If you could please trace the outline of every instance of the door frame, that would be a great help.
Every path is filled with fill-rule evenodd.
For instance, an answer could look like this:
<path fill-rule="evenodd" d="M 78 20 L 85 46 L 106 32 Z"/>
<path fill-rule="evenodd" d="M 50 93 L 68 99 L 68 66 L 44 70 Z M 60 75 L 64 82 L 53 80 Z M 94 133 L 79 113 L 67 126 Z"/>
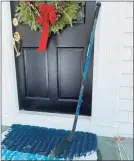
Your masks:
<path fill-rule="evenodd" d="M 116 82 L 119 77 L 120 69 L 118 68 L 115 72 L 115 62 L 120 63 L 120 55 L 122 48 L 118 49 L 119 53 L 118 56 L 115 52 L 116 48 L 115 44 L 119 43 L 122 39 L 110 34 L 113 39 L 108 40 L 105 33 L 112 29 L 112 23 L 119 23 L 118 15 L 122 14 L 122 8 L 118 5 L 112 2 L 106 3 L 102 2 L 103 4 L 101 8 L 100 13 L 98 19 L 97 26 L 95 34 L 94 51 L 93 83 L 92 108 L 92 117 L 84 116 L 80 116 L 78 122 L 77 130 L 94 132 L 99 135 L 114 136 L 117 132 L 118 127 L 116 115 L 113 116 L 113 113 L 118 112 L 117 108 L 118 104 L 119 86 L 119 82 Z M 9 126 L 14 123 L 35 125 L 39 126 L 43 126 L 51 128 L 63 128 L 68 130 L 71 129 L 74 117 L 73 115 L 61 114 L 55 114 L 39 112 L 31 112 L 19 110 L 17 89 L 16 74 L 15 67 L 14 50 L 12 44 L 12 27 L 10 6 L 10 2 L 2 2 L 2 17 L 4 21 L 2 21 L 2 33 L 5 36 L 2 36 L 2 66 L 3 70 L 2 79 L 2 91 L 6 91 L 2 93 L 2 125 L 7 125 Z M 114 19 L 110 19 L 109 24 L 106 23 L 107 17 L 104 15 L 107 11 L 111 17 L 115 15 Z M 115 35 L 121 35 L 121 23 L 114 31 Z M 105 68 L 108 66 L 108 73 Z M 111 90 L 111 87 L 113 84 L 115 85 Z M 110 91 L 109 96 L 107 93 Z M 113 13 L 112 11 L 116 11 Z M 110 66 L 108 65 L 110 62 Z"/>

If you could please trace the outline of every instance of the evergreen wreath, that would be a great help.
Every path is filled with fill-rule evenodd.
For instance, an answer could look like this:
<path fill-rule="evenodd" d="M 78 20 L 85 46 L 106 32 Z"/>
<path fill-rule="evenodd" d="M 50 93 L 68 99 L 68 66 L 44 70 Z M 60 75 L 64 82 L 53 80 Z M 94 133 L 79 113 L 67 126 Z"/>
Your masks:
<path fill-rule="evenodd" d="M 55 7 L 56 11 L 56 24 L 50 24 L 49 33 L 49 35 L 53 33 L 58 33 L 67 26 L 72 26 L 72 24 L 74 20 L 81 21 L 81 20 L 84 16 L 84 15 L 81 9 L 85 2 L 71 1 L 62 1 L 58 0 L 60 1 L 54 1 L 46 2 L 47 4 L 51 4 Z M 39 10 L 38 6 L 42 3 L 44 2 L 40 1 L 20 1 L 18 7 L 17 5 L 15 16 L 20 24 L 25 24 L 30 26 L 31 28 L 31 30 L 37 31 L 42 31 L 42 28 L 41 24 L 38 23 L 35 16 L 39 14 Z"/>

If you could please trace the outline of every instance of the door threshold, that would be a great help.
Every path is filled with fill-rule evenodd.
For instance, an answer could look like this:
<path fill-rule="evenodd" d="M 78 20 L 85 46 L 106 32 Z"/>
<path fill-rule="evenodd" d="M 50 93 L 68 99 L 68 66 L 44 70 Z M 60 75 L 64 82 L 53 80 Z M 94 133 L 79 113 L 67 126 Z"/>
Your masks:
<path fill-rule="evenodd" d="M 55 113 L 41 112 L 31 111 L 19 110 L 19 113 L 22 114 L 36 115 L 40 115 L 49 116 L 59 117 L 68 118 L 74 118 L 75 114 L 74 115 L 72 114 L 65 114 Z M 80 119 L 84 119 L 88 120 L 91 119 L 91 116 L 84 116 L 80 115 L 79 118 Z"/>

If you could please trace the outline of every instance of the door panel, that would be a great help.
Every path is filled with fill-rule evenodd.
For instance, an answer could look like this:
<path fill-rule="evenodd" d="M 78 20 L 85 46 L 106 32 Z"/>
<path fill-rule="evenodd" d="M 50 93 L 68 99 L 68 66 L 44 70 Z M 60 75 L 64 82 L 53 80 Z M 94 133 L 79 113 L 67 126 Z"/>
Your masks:
<path fill-rule="evenodd" d="M 80 79 L 82 75 L 81 76 L 83 69 L 83 58 L 82 60 L 83 54 L 83 48 L 58 48 L 58 53 L 57 51 L 58 57 L 58 79 L 59 89 L 58 87 L 59 98 L 77 99 L 78 97 L 79 91 L 80 89 L 81 79 Z M 75 63 L 75 67 L 74 65 Z"/>
<path fill-rule="evenodd" d="M 26 96 L 35 97 L 37 96 L 42 97 L 48 97 L 47 92 L 48 85 L 47 84 L 48 80 L 47 79 L 46 73 L 47 67 L 46 60 L 44 52 L 42 52 L 39 54 L 37 54 L 36 49 L 37 48 L 23 48 L 24 52 L 23 54 L 24 56 L 25 74 L 26 91 Z"/>
<path fill-rule="evenodd" d="M 95 2 L 86 2 L 85 6 L 83 9 L 85 13 L 85 17 L 81 23 L 74 22 L 73 27 L 67 27 L 62 31 L 60 35 L 52 35 L 49 39 L 47 51 L 38 53 L 36 50 L 38 46 L 41 33 L 40 31 L 31 31 L 27 25 L 20 25 L 16 27 L 13 27 L 13 32 L 18 31 L 21 36 L 21 57 L 15 57 L 17 79 L 18 91 L 19 103 L 20 109 L 31 111 L 39 111 L 55 113 L 74 114 L 76 109 L 82 77 L 83 67 L 89 41 L 89 37 L 92 27 L 93 18 L 95 9 Z M 82 105 L 80 113 L 82 115 L 91 115 L 92 89 L 93 67 L 93 52 L 92 50 L 91 62 L 89 66 L 88 76 L 87 78 Z M 13 2 L 12 0 L 11 4 L 12 18 L 14 17 L 14 12 L 18 2 Z"/>

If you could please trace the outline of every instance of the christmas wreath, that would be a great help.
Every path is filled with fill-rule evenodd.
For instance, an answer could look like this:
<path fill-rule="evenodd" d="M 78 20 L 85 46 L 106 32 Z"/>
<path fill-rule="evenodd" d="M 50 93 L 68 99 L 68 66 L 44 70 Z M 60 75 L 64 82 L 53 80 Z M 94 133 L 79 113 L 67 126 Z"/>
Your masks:
<path fill-rule="evenodd" d="M 46 49 L 48 38 L 52 33 L 57 33 L 59 34 L 61 30 L 70 25 L 71 27 L 74 20 L 81 21 L 81 20 L 84 16 L 82 10 L 81 11 L 83 4 L 84 6 L 84 2 L 72 1 L 52 1 L 48 2 L 36 1 L 20 1 L 18 7 L 17 5 L 15 16 L 20 24 L 25 24 L 30 26 L 32 28 L 30 29 L 36 31 L 38 30 L 42 32 L 42 33 L 39 46 L 38 51 L 45 50 L 47 50 Z"/>

